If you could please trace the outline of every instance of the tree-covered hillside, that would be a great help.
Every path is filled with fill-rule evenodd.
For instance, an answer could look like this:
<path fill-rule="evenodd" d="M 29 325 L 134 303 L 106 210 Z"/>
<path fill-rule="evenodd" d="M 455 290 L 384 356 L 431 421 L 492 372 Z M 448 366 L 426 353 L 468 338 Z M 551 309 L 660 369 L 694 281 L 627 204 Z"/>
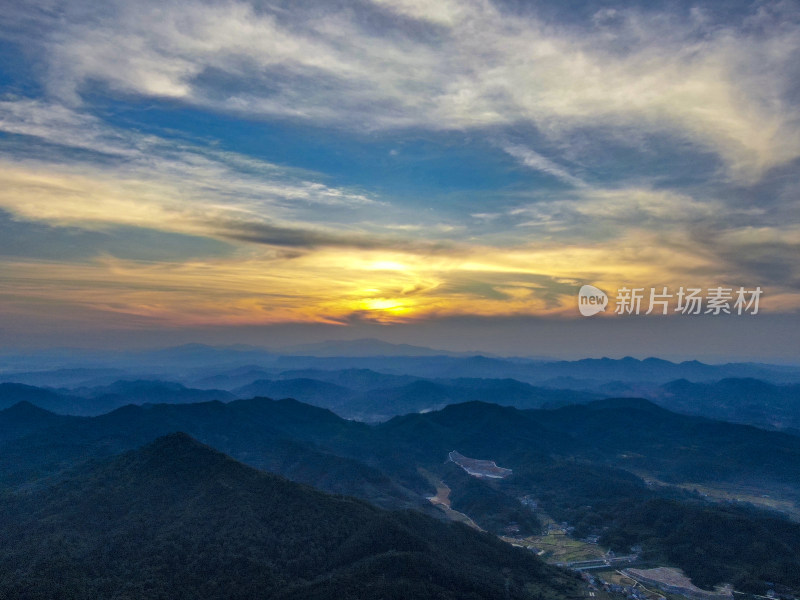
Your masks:
<path fill-rule="evenodd" d="M 0 597 L 23 599 L 67 598 L 78 599 L 201 599 L 304 598 L 413 599 L 568 598 L 576 593 L 577 580 L 543 563 L 529 553 L 457 524 L 448 524 L 412 511 L 388 512 L 348 497 L 328 495 L 277 476 L 256 471 L 180 433 L 163 437 L 144 448 L 83 467 L 53 487 L 5 496 L 0 503 Z"/>

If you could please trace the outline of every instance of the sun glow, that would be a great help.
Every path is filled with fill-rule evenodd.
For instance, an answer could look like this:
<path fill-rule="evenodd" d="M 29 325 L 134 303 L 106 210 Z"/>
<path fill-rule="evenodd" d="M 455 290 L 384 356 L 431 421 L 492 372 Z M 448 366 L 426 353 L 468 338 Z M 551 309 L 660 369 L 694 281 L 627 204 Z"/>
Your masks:
<path fill-rule="evenodd" d="M 405 271 L 409 270 L 409 266 L 396 261 L 386 260 L 381 261 L 376 261 L 370 265 L 370 269 L 374 270 L 393 271 Z"/>
<path fill-rule="evenodd" d="M 363 310 L 384 312 L 394 315 L 401 315 L 410 313 L 413 307 L 411 304 L 403 300 L 388 298 L 371 298 L 362 300 L 358 306 Z"/>

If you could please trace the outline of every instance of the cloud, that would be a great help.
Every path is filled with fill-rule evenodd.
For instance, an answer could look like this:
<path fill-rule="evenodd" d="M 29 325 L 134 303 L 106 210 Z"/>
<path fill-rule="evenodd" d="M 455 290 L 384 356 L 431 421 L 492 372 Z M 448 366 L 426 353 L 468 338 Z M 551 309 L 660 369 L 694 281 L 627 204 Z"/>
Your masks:
<path fill-rule="evenodd" d="M 501 148 L 507 153 L 521 162 L 525 166 L 551 175 L 565 182 L 577 187 L 584 187 L 586 184 L 580 179 L 572 175 L 565 169 L 544 156 L 528 148 L 516 144 L 504 143 Z"/>
<path fill-rule="evenodd" d="M 676 226 L 684 227 L 702 220 L 712 220 L 718 217 L 731 218 L 730 209 L 722 201 L 707 197 L 701 201 L 689 194 L 668 190 L 643 187 L 615 188 L 595 188 L 580 190 L 569 197 L 558 197 L 551 199 L 544 199 L 512 211 L 515 216 L 530 217 L 527 221 L 519 222 L 518 226 L 555 228 L 562 231 L 572 226 L 580 227 L 583 234 L 594 225 L 605 226 L 613 225 L 617 230 L 631 226 L 643 226 L 656 227 L 661 230 Z"/>
<path fill-rule="evenodd" d="M 599 11 L 591 22 L 567 25 L 485 0 L 435 3 L 375 0 L 356 4 L 293 3 L 279 9 L 232 0 L 221 5 L 198 1 L 147 1 L 134 3 L 114 2 L 100 11 L 67 10 L 61 20 L 52 22 L 42 42 L 50 73 L 45 82 L 53 95 L 77 105 L 86 86 L 100 82 L 117 93 L 172 99 L 256 118 L 282 117 L 360 129 L 426 128 L 435 130 L 534 127 L 552 141 L 566 140 L 573 132 L 590 128 L 601 145 L 603 136 L 636 144 L 643 135 L 674 136 L 690 143 L 695 151 L 713 152 L 725 163 L 729 177 L 751 183 L 770 169 L 800 156 L 800 125 L 795 117 L 797 73 L 792 67 L 800 55 L 800 11 L 785 5 L 760 4 L 737 21 L 719 22 L 706 12 Z M 553 164 L 532 160 L 554 174 Z"/>
<path fill-rule="evenodd" d="M 123 226 L 298 249 L 309 249 L 320 246 L 332 246 L 362 248 L 414 248 L 432 251 L 447 245 L 439 241 L 425 242 L 403 237 L 374 225 L 367 229 L 354 225 L 319 224 L 312 221 L 283 218 L 291 212 L 285 205 L 306 198 L 307 189 L 265 185 L 270 196 L 249 201 L 240 198 L 234 202 L 239 186 L 217 182 L 211 190 L 200 181 L 165 179 L 155 177 L 110 175 L 102 170 L 84 167 L 66 170 L 56 165 L 5 163 L 0 160 L 0 207 L 23 219 L 64 227 L 109 230 Z"/>
<path fill-rule="evenodd" d="M 196 182 L 196 187 L 219 192 L 225 189 L 232 198 L 270 200 L 276 205 L 282 201 L 287 206 L 300 204 L 338 206 L 342 207 L 378 204 L 377 200 L 357 191 L 331 187 L 311 178 L 319 174 L 277 165 L 237 153 L 136 132 L 114 127 L 95 116 L 54 103 L 28 99 L 0 100 L 0 131 L 27 136 L 68 149 L 84 149 L 119 161 L 113 164 L 116 174 L 149 173 L 148 180 L 158 176 Z M 63 162 L 80 163 L 66 151 L 61 158 Z"/>
<path fill-rule="evenodd" d="M 128 133 L 116 132 L 107 126 L 99 119 L 89 114 L 76 111 L 57 103 L 50 103 L 39 100 L 27 99 L 15 99 L 11 100 L 0 100 L 0 131 L 12 134 L 30 136 L 53 143 L 69 147 L 122 157 L 130 157 L 139 153 L 136 146 L 142 146 L 153 139 L 138 135 L 138 144 L 131 143 L 134 136 Z"/>
<path fill-rule="evenodd" d="M 428 241 L 421 241 L 389 235 L 379 235 L 362 231 L 347 231 L 343 229 L 279 226 L 268 223 L 239 220 L 220 220 L 216 219 L 208 223 L 209 230 L 218 236 L 232 240 L 293 248 L 342 247 L 370 250 L 375 249 L 392 249 L 420 253 L 429 253 L 433 254 L 453 249 L 454 244 L 432 240 Z"/>
<path fill-rule="evenodd" d="M 462 18 L 466 12 L 472 8 L 469 4 L 452 0 L 442 0 L 438 2 L 427 2 L 423 0 L 372 0 L 373 3 L 391 12 L 414 19 L 428 22 L 439 25 L 452 26 Z"/>
<path fill-rule="evenodd" d="M 386 203 L 362 191 L 330 186 L 312 178 L 317 174 L 276 165 L 239 154 L 114 128 L 93 116 L 38 100 L 0 101 L 0 130 L 35 140 L 39 144 L 64 148 L 60 155 L 50 153 L 51 160 L 0 158 L 0 207 L 21 218 L 56 225 L 94 229 L 124 226 L 293 247 L 328 245 L 367 247 L 403 245 L 393 232 L 403 224 L 391 219 Z M 88 150 L 90 157 L 73 154 L 75 149 Z M 15 150 L 13 139 L 5 149 Z"/>
<path fill-rule="evenodd" d="M 206 237 L 169 233 L 147 228 L 127 227 L 110 227 L 103 231 L 89 230 L 82 227 L 51 226 L 44 223 L 15 219 L 0 209 L 0 255 L 3 261 L 25 259 L 60 260 L 66 263 L 90 261 L 100 256 L 112 256 L 124 259 L 146 261 L 180 261 L 212 256 L 228 256 L 234 253 L 235 245 Z"/>
<path fill-rule="evenodd" d="M 785 224 L 781 226 L 765 227 L 747 226 L 711 232 L 705 231 L 695 237 L 697 244 L 707 247 L 716 257 L 722 271 L 742 281 L 742 285 L 754 286 L 758 284 L 764 284 L 776 286 L 788 291 L 800 291 L 800 267 L 796 258 L 800 253 L 800 226 L 793 224 Z"/>

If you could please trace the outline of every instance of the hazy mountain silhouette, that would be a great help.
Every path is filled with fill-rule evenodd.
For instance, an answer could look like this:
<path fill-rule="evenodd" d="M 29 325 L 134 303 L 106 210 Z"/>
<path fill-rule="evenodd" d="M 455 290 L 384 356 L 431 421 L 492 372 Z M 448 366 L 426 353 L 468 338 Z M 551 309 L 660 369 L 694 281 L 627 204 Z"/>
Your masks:
<path fill-rule="evenodd" d="M 277 398 L 293 398 L 306 403 L 331 409 L 335 411 L 344 404 L 355 394 L 352 390 L 332 383 L 306 378 L 296 378 L 298 379 L 275 380 L 260 379 L 240 388 L 233 390 L 233 394 L 240 398 L 266 397 Z"/>
<path fill-rule="evenodd" d="M 455 352 L 443 350 L 438 350 L 426 347 L 406 344 L 398 344 L 386 342 L 375 338 L 365 338 L 353 340 L 331 340 L 323 342 L 300 345 L 281 348 L 280 353 L 286 355 L 325 357 L 333 357 L 337 356 L 356 357 L 379 356 L 387 357 L 400 356 L 468 356 L 472 354 L 467 352 Z"/>

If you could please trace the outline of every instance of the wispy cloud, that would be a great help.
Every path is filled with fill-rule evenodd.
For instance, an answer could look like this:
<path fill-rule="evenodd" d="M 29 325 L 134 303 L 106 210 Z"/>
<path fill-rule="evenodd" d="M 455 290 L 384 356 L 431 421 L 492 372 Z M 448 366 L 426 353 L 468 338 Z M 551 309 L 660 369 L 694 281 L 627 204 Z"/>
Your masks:
<path fill-rule="evenodd" d="M 378 221 L 371 222 L 369 231 L 360 228 L 354 220 L 355 210 L 363 210 L 358 219 L 368 216 L 371 209 L 377 215 L 386 214 L 386 203 L 361 191 L 332 187 L 312 178 L 312 173 L 268 163 L 250 157 L 114 128 L 97 118 L 62 106 L 30 100 L 0 101 L 0 131 L 31 137 L 63 148 L 60 163 L 45 160 L 5 158 L 0 176 L 0 207 L 24 219 L 91 228 L 124 225 L 298 247 L 305 245 L 369 245 L 369 232 L 375 234 L 374 244 L 398 245 L 396 240 L 381 241 Z M 102 161 L 72 156 L 75 148 L 106 156 Z"/>
<path fill-rule="evenodd" d="M 369 129 L 420 127 L 436 129 L 468 129 L 529 124 L 554 140 L 586 127 L 620 139 L 638 139 L 642 134 L 677 136 L 723 159 L 729 175 L 741 181 L 753 181 L 769 169 L 800 157 L 800 137 L 795 112 L 796 63 L 800 52 L 800 11 L 787 4 L 761 5 L 738 23 L 718 23 L 700 9 L 686 14 L 604 10 L 586 27 L 555 24 L 486 0 L 435 3 L 374 1 L 352 6 L 308 3 L 281 9 L 232 1 L 222 5 L 188 1 L 111 3 L 98 13 L 74 8 L 52 23 L 42 42 L 49 66 L 45 83 L 56 97 L 78 104 L 85 86 L 97 81 L 120 93 L 172 99 L 255 117 L 281 117 Z"/>
<path fill-rule="evenodd" d="M 581 179 L 571 174 L 565 169 L 546 157 L 528 148 L 517 144 L 503 143 L 501 146 L 504 151 L 521 162 L 525 166 L 546 173 L 574 186 L 583 187 L 586 185 Z"/>

